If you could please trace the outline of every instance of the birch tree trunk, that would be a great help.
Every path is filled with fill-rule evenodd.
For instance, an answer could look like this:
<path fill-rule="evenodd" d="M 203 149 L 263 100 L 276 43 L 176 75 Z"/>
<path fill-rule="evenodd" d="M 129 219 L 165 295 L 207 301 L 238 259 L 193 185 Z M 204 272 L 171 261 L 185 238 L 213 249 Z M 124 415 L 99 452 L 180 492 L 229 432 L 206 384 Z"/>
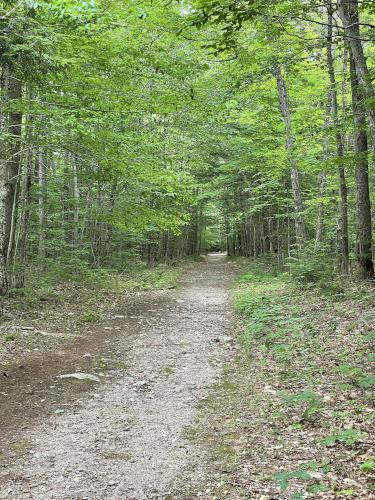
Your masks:
<path fill-rule="evenodd" d="M 72 162 L 73 184 L 73 195 L 74 199 L 73 216 L 73 248 L 77 248 L 79 241 L 79 222 L 80 216 L 79 212 L 80 208 L 79 204 L 80 202 L 80 194 L 78 182 L 77 167 L 77 159 L 75 155 L 72 155 Z"/>

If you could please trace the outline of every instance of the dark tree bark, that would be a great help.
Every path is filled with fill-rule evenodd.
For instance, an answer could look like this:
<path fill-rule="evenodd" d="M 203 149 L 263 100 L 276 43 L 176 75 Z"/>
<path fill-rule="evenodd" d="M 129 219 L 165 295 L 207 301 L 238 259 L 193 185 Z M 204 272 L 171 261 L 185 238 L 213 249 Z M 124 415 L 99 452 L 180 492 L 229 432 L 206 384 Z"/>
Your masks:
<path fill-rule="evenodd" d="M 373 277 L 374 273 L 374 269 L 372 257 L 372 230 L 371 207 L 369 190 L 368 167 L 368 146 L 367 131 L 365 113 L 363 106 L 363 98 L 359 84 L 355 63 L 353 56 L 351 56 L 350 72 L 351 76 L 352 103 L 354 126 L 354 134 L 355 158 L 356 166 L 355 170 L 356 186 L 356 204 L 357 226 L 356 258 L 357 262 L 358 273 L 360 277 L 365 279 Z"/>
<path fill-rule="evenodd" d="M 47 172 L 46 159 L 44 154 L 41 148 L 39 148 L 36 159 L 37 165 L 36 164 L 38 175 L 38 185 L 39 189 L 38 198 L 38 206 L 39 228 L 38 255 L 42 265 L 46 255 L 46 239 L 47 203 Z"/>
<path fill-rule="evenodd" d="M 22 113 L 12 109 L 7 112 L 4 108 L 1 111 L 1 127 L 6 136 L 1 145 L 0 186 L 0 293 L 5 293 L 11 284 L 11 278 L 8 274 L 8 261 L 14 250 L 15 229 L 17 209 L 17 203 L 21 155 Z M 22 86 L 21 82 L 10 74 L 8 69 L 6 69 L 3 84 L 3 106 L 13 106 L 14 102 L 22 98 Z"/>
<path fill-rule="evenodd" d="M 330 109 L 331 119 L 335 128 L 336 148 L 337 157 L 339 164 L 338 171 L 340 204 L 339 207 L 339 244 L 338 253 L 342 275 L 347 275 L 349 271 L 349 247 L 348 224 L 348 201 L 346 177 L 344 162 L 344 140 L 339 125 L 337 86 L 334 66 L 333 45 L 333 8 L 331 0 L 327 5 L 328 15 L 327 50 L 327 63 L 330 81 Z"/>
<path fill-rule="evenodd" d="M 350 47 L 352 56 L 355 64 L 355 70 L 357 75 L 358 81 L 362 88 L 363 95 L 366 100 L 375 100 L 375 90 L 372 82 L 364 52 L 361 37 L 359 21 L 358 4 L 358 0 L 338 0 L 338 11 L 344 28 L 344 32 L 347 37 L 347 42 Z M 372 147 L 375 148 L 375 107 L 366 105 L 366 111 L 369 121 L 370 130 L 372 139 Z"/>

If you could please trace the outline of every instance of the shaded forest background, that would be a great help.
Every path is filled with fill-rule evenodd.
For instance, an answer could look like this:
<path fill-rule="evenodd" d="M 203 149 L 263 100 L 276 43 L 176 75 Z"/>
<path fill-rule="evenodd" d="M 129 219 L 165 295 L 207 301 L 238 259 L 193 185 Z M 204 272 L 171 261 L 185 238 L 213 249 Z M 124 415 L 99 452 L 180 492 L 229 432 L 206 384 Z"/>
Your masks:
<path fill-rule="evenodd" d="M 0 286 L 2 293 L 32 284 L 81 279 L 87 275 L 119 272 L 141 260 L 150 264 L 171 262 L 209 250 L 227 250 L 230 256 L 267 257 L 288 269 L 301 282 L 314 283 L 336 282 L 344 275 L 370 279 L 374 274 L 372 240 L 372 209 L 374 188 L 375 106 L 374 73 L 375 8 L 372 1 L 327 1 L 283 0 L 272 2 L 236 0 L 194 0 L 190 2 L 79 0 L 32 1 L 0 1 L 0 62 L 1 66 L 0 155 Z"/>

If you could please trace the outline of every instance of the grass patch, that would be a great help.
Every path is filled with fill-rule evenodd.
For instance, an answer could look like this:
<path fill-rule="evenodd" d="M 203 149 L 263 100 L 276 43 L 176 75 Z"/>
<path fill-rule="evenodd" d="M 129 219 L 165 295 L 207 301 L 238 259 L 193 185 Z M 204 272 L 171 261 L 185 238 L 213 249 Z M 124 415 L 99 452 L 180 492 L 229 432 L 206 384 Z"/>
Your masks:
<path fill-rule="evenodd" d="M 123 283 L 126 289 L 136 288 L 145 290 L 156 289 L 172 289 L 178 286 L 183 267 L 179 266 L 170 266 L 163 264 L 150 268 L 140 263 L 139 265 L 134 267 L 132 271 L 130 271 L 125 274 Z"/>
<path fill-rule="evenodd" d="M 163 373 L 168 377 L 174 374 L 176 370 L 176 367 L 174 366 L 167 366 L 162 369 Z"/>
<path fill-rule="evenodd" d="M 12 333 L 9 333 L 4 336 L 5 343 L 6 342 L 12 342 L 16 340 L 16 334 Z"/>
<path fill-rule="evenodd" d="M 68 266 L 68 270 L 63 267 L 59 270 L 58 262 L 53 271 L 43 270 L 28 276 L 26 286 L 20 289 L 12 289 L 2 300 L 5 305 L 9 304 L 9 309 L 29 312 L 35 310 L 40 310 L 53 307 L 57 308 L 66 301 L 79 300 L 82 305 L 96 305 L 106 293 L 120 293 L 133 290 L 171 289 L 178 287 L 180 279 L 187 263 L 183 262 L 173 265 L 161 264 L 150 268 L 142 262 L 134 261 L 127 269 L 120 271 L 108 268 L 92 269 L 77 263 L 76 273 L 74 267 Z M 82 321 L 97 321 L 98 311 L 83 311 L 87 318 Z"/>
<path fill-rule="evenodd" d="M 87 322 L 95 322 L 99 321 L 102 317 L 100 313 L 95 311 L 85 311 L 82 317 L 82 321 Z"/>

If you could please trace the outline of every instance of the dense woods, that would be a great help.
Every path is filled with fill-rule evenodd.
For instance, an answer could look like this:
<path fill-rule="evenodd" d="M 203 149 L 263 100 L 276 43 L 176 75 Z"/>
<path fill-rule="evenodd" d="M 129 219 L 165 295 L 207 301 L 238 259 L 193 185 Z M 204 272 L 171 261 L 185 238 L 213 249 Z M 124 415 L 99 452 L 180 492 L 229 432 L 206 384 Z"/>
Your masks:
<path fill-rule="evenodd" d="M 375 217 L 375 0 L 0 0 L 0 498 L 180 499 L 233 500 L 375 498 L 375 474 L 373 409 L 375 317 L 373 228 Z"/>
<path fill-rule="evenodd" d="M 375 13 L 373 2 L 352 0 L 320 1 L 195 0 L 190 2 L 134 1 L 25 0 L 0 2 L 1 56 L 0 286 L 2 293 L 24 285 L 32 277 L 53 274 L 56 279 L 76 277 L 89 270 L 104 268 L 120 271 L 138 257 L 150 264 L 175 260 L 211 249 L 227 249 L 230 256 L 268 256 L 307 282 L 349 275 L 370 279 L 374 273 L 372 239 L 373 166 L 375 141 L 374 43 Z"/>

